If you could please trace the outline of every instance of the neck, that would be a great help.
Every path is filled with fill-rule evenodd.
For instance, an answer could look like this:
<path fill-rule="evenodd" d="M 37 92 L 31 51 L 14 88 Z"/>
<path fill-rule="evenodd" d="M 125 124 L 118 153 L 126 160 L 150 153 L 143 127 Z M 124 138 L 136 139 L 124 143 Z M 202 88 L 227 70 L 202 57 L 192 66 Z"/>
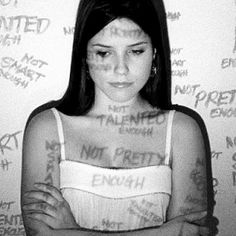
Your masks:
<path fill-rule="evenodd" d="M 151 109 L 151 106 L 145 101 L 144 101 L 138 96 L 129 101 L 121 103 L 122 102 L 116 102 L 109 99 L 105 99 L 107 100 L 105 102 L 103 98 L 101 102 L 99 99 L 96 99 L 94 105 L 91 110 L 90 109 L 89 115 L 95 116 L 103 114 L 103 115 L 107 115 L 114 114 L 118 116 L 120 115 L 121 116 L 135 114 L 138 112 L 140 112 Z"/>

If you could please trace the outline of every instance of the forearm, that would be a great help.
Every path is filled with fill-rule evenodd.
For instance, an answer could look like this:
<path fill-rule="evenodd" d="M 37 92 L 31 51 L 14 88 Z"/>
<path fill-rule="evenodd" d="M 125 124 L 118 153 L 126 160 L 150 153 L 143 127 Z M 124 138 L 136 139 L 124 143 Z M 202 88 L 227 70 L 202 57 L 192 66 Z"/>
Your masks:
<path fill-rule="evenodd" d="M 51 235 L 49 236 L 62 236 L 66 235 L 69 236 L 100 236 L 104 235 L 113 236 L 144 236 L 142 235 L 149 236 L 164 236 L 164 234 L 162 232 L 161 228 L 148 228 L 150 229 L 146 229 L 131 231 L 116 232 L 100 231 L 95 231 L 83 229 L 69 230 L 53 230 Z"/>

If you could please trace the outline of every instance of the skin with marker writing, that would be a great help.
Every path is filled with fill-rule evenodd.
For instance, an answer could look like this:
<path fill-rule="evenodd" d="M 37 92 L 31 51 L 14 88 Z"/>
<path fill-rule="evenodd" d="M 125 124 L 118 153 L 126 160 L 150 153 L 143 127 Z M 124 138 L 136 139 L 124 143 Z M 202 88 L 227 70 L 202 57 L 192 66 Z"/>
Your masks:
<path fill-rule="evenodd" d="M 144 166 L 163 165 L 166 158 L 165 145 L 168 111 L 164 111 L 154 108 L 140 97 L 139 92 L 149 79 L 152 64 L 156 51 L 153 47 L 150 37 L 135 23 L 122 17 L 111 22 L 89 40 L 87 46 L 87 62 L 89 75 L 95 86 L 95 103 L 84 116 L 70 116 L 60 113 L 64 129 L 66 159 L 76 162 L 82 162 L 90 165 L 109 168 L 138 168 Z M 163 223 L 159 228 L 155 227 L 149 230 L 139 228 L 143 234 L 148 233 L 173 236 L 186 235 L 207 235 L 207 227 L 199 220 L 205 217 L 206 213 L 201 212 L 206 209 L 202 200 L 205 195 L 204 153 L 198 128 L 190 118 L 176 111 L 173 127 L 173 143 L 171 160 L 173 179 L 173 189 L 165 223 L 162 215 L 155 210 L 155 203 L 145 199 L 141 201 L 131 199 L 127 214 L 143 222 L 143 227 L 147 224 L 154 226 Z M 24 157 L 28 165 L 23 167 L 23 182 L 27 183 L 24 189 L 23 214 L 28 226 L 50 235 L 58 234 L 67 235 L 87 235 L 91 233 L 102 234 L 104 232 L 87 232 L 80 230 L 80 226 L 75 220 L 71 207 L 60 190 L 58 153 L 59 143 L 57 130 L 52 112 L 48 110 L 38 115 L 30 124 L 26 132 L 25 139 Z M 147 181 L 148 175 L 135 176 L 101 173 L 94 174 L 90 183 L 94 188 L 103 186 L 114 187 L 120 186 L 141 191 Z M 101 214 L 100 223 L 91 226 L 114 229 L 120 228 L 125 222 L 116 220 L 116 213 L 111 214 L 112 218 L 109 223 L 106 216 Z M 153 128 L 151 135 L 138 135 L 121 133 L 120 128 L 135 128 Z M 183 215 L 180 207 L 192 209 L 187 214 Z M 138 232 L 125 232 L 129 235 L 134 235 Z M 33 174 L 32 170 L 35 166 L 39 167 Z M 194 154 L 199 152 L 199 160 Z M 40 226 L 34 220 L 39 220 Z M 44 146 L 48 139 L 48 145 Z M 101 219 L 105 219 L 102 224 Z"/>

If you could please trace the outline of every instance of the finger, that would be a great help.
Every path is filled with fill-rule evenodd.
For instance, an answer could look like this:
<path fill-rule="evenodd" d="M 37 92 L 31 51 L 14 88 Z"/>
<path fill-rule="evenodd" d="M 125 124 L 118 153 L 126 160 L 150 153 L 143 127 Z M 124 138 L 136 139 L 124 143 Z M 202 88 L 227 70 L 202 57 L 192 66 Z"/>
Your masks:
<path fill-rule="evenodd" d="M 35 182 L 34 187 L 45 192 L 50 193 L 53 197 L 59 201 L 64 201 L 64 197 L 63 199 L 61 192 L 55 187 L 51 185 L 43 183 L 36 183 Z"/>
<path fill-rule="evenodd" d="M 57 216 L 57 212 L 56 208 L 52 206 L 49 204 L 42 202 L 40 203 L 31 203 L 23 205 L 24 214 L 30 214 L 35 212 L 39 213 L 41 212 L 50 216 L 55 217 Z"/>
<path fill-rule="evenodd" d="M 207 213 L 207 211 L 199 211 L 201 212 L 196 212 L 188 214 L 189 215 L 184 215 L 184 219 L 189 222 L 193 222 L 201 219 L 205 217 L 206 217 Z"/>
<path fill-rule="evenodd" d="M 46 192 L 38 191 L 30 191 L 26 193 L 25 192 L 24 197 L 26 197 L 27 198 L 39 200 L 47 203 L 53 206 L 56 206 L 58 204 L 58 200 L 56 199 L 50 194 Z"/>
<path fill-rule="evenodd" d="M 210 231 L 208 227 L 205 227 L 199 226 L 199 234 L 202 236 L 208 236 L 209 235 Z"/>
<path fill-rule="evenodd" d="M 47 215 L 40 213 L 32 213 L 28 215 L 27 214 L 27 218 L 34 221 L 34 222 L 38 222 L 37 223 L 40 227 L 44 227 L 46 228 L 48 227 L 55 228 L 56 223 L 55 219 Z"/>
<path fill-rule="evenodd" d="M 178 235 L 185 236 L 203 236 L 200 233 L 200 227 L 196 225 L 186 222 L 183 222 L 182 225 L 181 229 Z"/>

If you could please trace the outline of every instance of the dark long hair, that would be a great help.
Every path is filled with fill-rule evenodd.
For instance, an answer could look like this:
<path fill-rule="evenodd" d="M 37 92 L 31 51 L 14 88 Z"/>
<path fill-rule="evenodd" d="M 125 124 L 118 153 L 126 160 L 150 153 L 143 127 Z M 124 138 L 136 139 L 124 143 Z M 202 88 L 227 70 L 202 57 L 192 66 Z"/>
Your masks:
<path fill-rule="evenodd" d="M 68 115 L 82 115 L 89 111 L 94 102 L 95 96 L 94 81 L 87 79 L 86 63 L 87 49 L 87 44 L 90 39 L 108 24 L 112 21 L 118 18 L 127 18 L 138 24 L 141 29 L 151 38 L 153 48 L 155 48 L 157 52 L 153 62 L 157 67 L 157 73 L 155 76 L 151 76 L 145 85 L 140 91 L 140 96 L 147 101 L 154 107 L 158 107 L 162 109 L 167 109 L 171 106 L 170 94 L 171 96 L 170 85 L 171 70 L 169 41 L 168 36 L 166 18 L 164 7 L 162 0 L 81 0 L 78 9 L 75 27 L 72 55 L 71 67 L 69 84 L 65 94 L 57 106 L 58 110 Z"/>

